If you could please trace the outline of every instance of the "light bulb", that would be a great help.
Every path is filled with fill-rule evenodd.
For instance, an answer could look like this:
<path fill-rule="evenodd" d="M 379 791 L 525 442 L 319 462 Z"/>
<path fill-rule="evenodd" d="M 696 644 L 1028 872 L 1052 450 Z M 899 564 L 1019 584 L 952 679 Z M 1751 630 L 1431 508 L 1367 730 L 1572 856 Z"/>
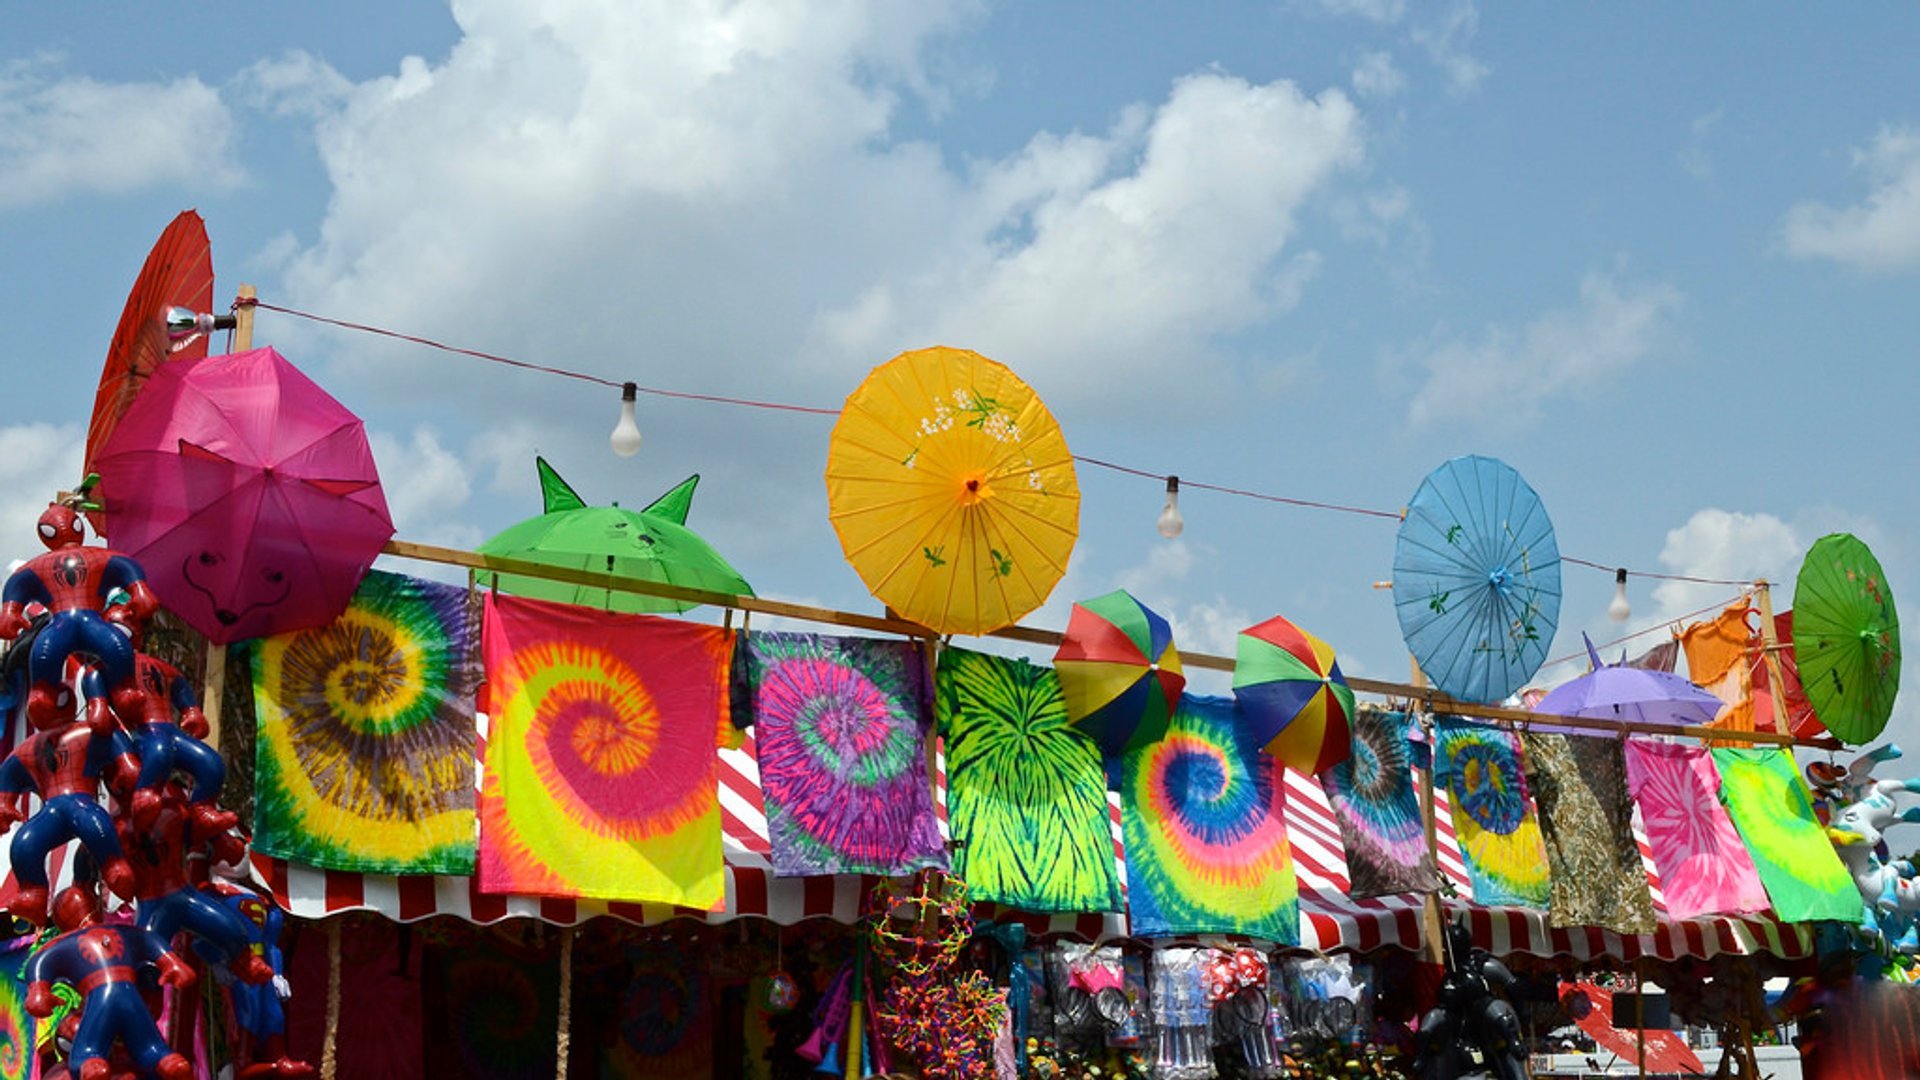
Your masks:
<path fill-rule="evenodd" d="M 616 454 L 623 457 L 630 457 L 637 454 L 642 444 L 642 436 L 636 421 L 637 384 L 629 382 L 624 384 L 622 391 L 622 402 L 619 420 L 610 435 L 610 444 Z"/>
<path fill-rule="evenodd" d="M 1627 569 L 1621 568 L 1616 570 L 1616 586 L 1614 595 L 1607 609 L 1607 615 L 1613 622 L 1624 622 L 1631 616 L 1631 609 L 1626 590 Z"/>
<path fill-rule="evenodd" d="M 1168 476 L 1166 484 L 1166 499 L 1164 507 L 1157 520 L 1157 528 L 1160 535 L 1167 539 L 1175 539 L 1183 533 L 1184 521 L 1179 511 L 1178 502 L 1179 482 L 1177 476 Z"/>
<path fill-rule="evenodd" d="M 169 353 L 179 352 L 191 346 L 204 336 L 217 330 L 235 328 L 237 320 L 231 315 L 221 316 L 205 313 L 198 313 L 189 307 L 173 306 L 164 311 L 164 320 L 169 343 L 168 348 Z"/>

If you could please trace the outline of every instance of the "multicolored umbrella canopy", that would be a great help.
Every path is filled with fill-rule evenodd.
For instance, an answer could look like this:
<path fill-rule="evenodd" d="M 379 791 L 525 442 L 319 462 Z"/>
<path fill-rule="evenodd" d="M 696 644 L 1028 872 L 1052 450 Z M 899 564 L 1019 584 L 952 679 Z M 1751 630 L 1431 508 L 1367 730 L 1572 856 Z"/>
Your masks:
<path fill-rule="evenodd" d="M 753 596 L 752 588 L 714 548 L 684 524 L 699 477 L 692 476 L 642 510 L 587 505 L 543 458 L 536 458 L 546 512 L 505 529 L 478 547 L 478 553 L 516 559 L 565 569 L 584 570 L 735 595 Z M 476 579 L 515 595 L 630 613 L 678 613 L 700 606 L 695 603 L 531 577 L 483 572 Z"/>
<path fill-rule="evenodd" d="M 1339 669 L 1331 646 L 1277 615 L 1238 634 L 1233 689 L 1253 738 L 1267 751 L 1298 772 L 1315 775 L 1346 759 L 1351 753 L 1351 721 L 1356 702 Z"/>
<path fill-rule="evenodd" d="M 107 506 L 113 546 L 140 561 L 159 600 L 216 644 L 327 625 L 345 610 L 358 584 L 394 531 L 362 422 L 270 347 L 158 367 L 99 453 L 99 498 Z"/>
<path fill-rule="evenodd" d="M 1809 551 L 1796 579 L 1793 609 L 1793 641 L 1799 676 L 1816 717 L 1835 737 L 1857 746 L 1877 737 L 1886 727 L 1900 682 L 1900 646 L 1898 620 L 1893 597 L 1882 568 L 1866 545 L 1852 534 L 1823 536 Z"/>
<path fill-rule="evenodd" d="M 207 356 L 207 341 L 203 337 L 171 352 L 166 322 L 168 310 L 175 305 L 206 313 L 212 303 L 214 280 L 208 236 L 201 216 L 190 210 L 180 213 L 156 240 L 134 282 L 108 348 L 85 443 L 85 464 L 91 470 L 112 432 L 149 377 L 164 362 L 192 362 Z"/>
<path fill-rule="evenodd" d="M 1094 739 L 1108 756 L 1118 756 L 1164 737 L 1186 682 L 1169 623 L 1123 589 L 1074 605 L 1064 637 L 1053 659 L 1071 724 Z"/>
<path fill-rule="evenodd" d="M 1396 542 L 1392 593 L 1404 641 L 1430 681 L 1450 697 L 1476 703 L 1498 702 L 1522 687 L 1544 662 L 1554 633 L 1560 602 L 1560 559 L 1550 520 L 1536 493 L 1513 468 L 1494 458 L 1465 455 L 1443 463 L 1424 479 L 1408 505 Z"/>
<path fill-rule="evenodd" d="M 900 615 L 940 633 L 980 634 L 1007 626 L 1040 606 L 1063 575 L 1077 535 L 1079 496 L 1072 455 L 1056 422 L 1034 391 L 1008 368 L 970 351 L 936 346 L 902 354 L 875 369 L 848 398 L 832 433 L 825 475 L 831 518 L 847 559 L 875 597 Z"/>

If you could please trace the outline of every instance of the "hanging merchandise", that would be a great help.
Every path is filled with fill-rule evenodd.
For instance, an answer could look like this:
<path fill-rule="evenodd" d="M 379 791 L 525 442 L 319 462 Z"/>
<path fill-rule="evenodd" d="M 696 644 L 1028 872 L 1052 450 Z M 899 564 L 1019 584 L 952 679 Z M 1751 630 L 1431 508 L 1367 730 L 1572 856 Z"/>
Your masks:
<path fill-rule="evenodd" d="M 1861 745 L 1877 737 L 1886 727 L 1899 685 L 1901 657 L 1897 611 L 1885 573 L 1868 547 L 1853 535 L 1841 533 L 1821 538 L 1809 551 L 1796 579 L 1794 599 L 1794 650 L 1800 676 L 1816 717 L 1836 736 L 1850 745 Z"/>
<path fill-rule="evenodd" d="M 257 723 L 255 851 L 324 868 L 384 874 L 472 874 L 475 862 L 475 696 L 481 676 L 479 600 L 464 589 L 375 570 L 368 573 L 343 616 L 326 626 L 266 639 L 253 645 L 252 682 Z"/>
<path fill-rule="evenodd" d="M 216 645 L 325 625 L 344 611 L 355 589 L 394 531 L 363 423 L 271 347 L 184 364 L 161 365 L 98 455 L 99 499 L 108 506 L 114 543 L 147 566 L 155 592 L 166 605 Z"/>
<path fill-rule="evenodd" d="M 615 575 L 624 578 L 743 596 L 754 595 L 746 581 L 712 546 L 685 525 L 699 476 L 692 476 L 642 510 L 587 505 L 542 457 L 536 459 L 543 495 L 543 514 L 512 525 L 480 545 L 478 554 L 515 559 L 551 567 Z M 526 576 L 480 572 L 476 578 L 482 586 L 497 582 L 499 590 L 516 595 L 626 613 L 676 613 L 699 606 L 692 602 Z"/>
<path fill-rule="evenodd" d="M 1030 663 L 949 647 L 941 652 L 937 678 L 940 726 L 945 738 L 953 871 L 965 880 L 973 898 L 1033 912 L 1092 912 L 1120 910 L 1123 903 L 1109 827 L 1106 780 L 1097 746 L 1069 726 L 1058 681 L 1051 670 Z"/>
<path fill-rule="evenodd" d="M 1168 622 L 1122 589 L 1073 606 L 1064 637 L 1054 656 L 1054 668 L 1059 677 L 1070 722 L 1098 743 L 1106 756 L 1118 756 L 1151 743 L 1165 734 L 1186 682 Z"/>
<path fill-rule="evenodd" d="M 1271 1041 L 1269 1023 L 1271 970 L 1267 954 L 1244 945 L 1229 952 L 1222 950 L 1210 961 L 1207 973 L 1209 1001 L 1213 1009 L 1214 1039 L 1216 1044 L 1237 1046 L 1245 1075 L 1258 1078 L 1283 1076 L 1280 1050 Z"/>
<path fill-rule="evenodd" d="M 942 634 L 978 634 L 1008 626 L 1042 604 L 1063 575 L 1078 532 L 1080 496 L 1071 455 L 1058 425 L 1033 390 L 1008 368 L 971 351 L 937 347 L 905 353 L 878 367 L 849 395 L 831 436 L 825 475 L 831 519 L 847 559 L 876 598 L 903 617 Z"/>
<path fill-rule="evenodd" d="M 1440 885 L 1411 771 L 1408 716 L 1369 705 L 1357 710 L 1351 757 L 1323 773 L 1320 779 L 1342 836 L 1353 899 L 1435 891 Z"/>
<path fill-rule="evenodd" d="M 1331 646 L 1277 615 L 1237 634 L 1233 688 L 1254 741 L 1287 766 L 1306 775 L 1316 775 L 1349 757 L 1354 697 L 1339 669 Z"/>
<path fill-rule="evenodd" d="M 1556 926 L 1598 926 L 1623 934 L 1652 934 L 1657 926 L 1643 861 L 1632 831 L 1633 806 L 1628 792 L 1625 760 L 1619 739 L 1534 732 L 1522 735 L 1526 776 L 1539 807 L 1538 816 L 1547 851 L 1551 882 L 1549 921 Z"/>
<path fill-rule="evenodd" d="M 1640 813 L 1670 919 L 1682 920 L 1715 914 L 1741 914 L 1764 911 L 1769 903 L 1752 858 L 1719 798 L 1721 783 L 1711 750 L 1704 746 L 1684 745 L 1636 738 L 1627 740 L 1624 751 L 1629 786 Z"/>
<path fill-rule="evenodd" d="M 1219 954 L 1212 948 L 1172 947 L 1154 950 L 1150 978 L 1152 1013 L 1157 1035 L 1153 1071 L 1158 1080 L 1209 1080 L 1217 1075 L 1211 1048 L 1212 1011 L 1208 995 L 1208 970 Z"/>
<path fill-rule="evenodd" d="M 935 870 L 912 877 L 888 879 L 875 888 L 869 907 L 868 936 L 877 982 L 885 986 L 873 1011 L 892 1046 L 909 1057 L 928 1080 L 964 1080 L 992 1074 L 995 1040 L 1008 1018 L 1007 991 L 994 987 L 980 970 L 960 971 L 959 957 L 974 933 L 967 886 L 959 879 Z"/>
<path fill-rule="evenodd" d="M 1686 655 L 1690 680 L 1709 692 L 1721 703 L 1710 722 L 1711 726 L 1726 730 L 1751 731 L 1757 726 L 1753 700 L 1754 664 L 1749 650 L 1755 638 L 1751 625 L 1754 613 L 1749 597 L 1743 595 L 1714 618 L 1690 624 L 1680 634 L 1680 643 Z M 1770 729 L 1772 722 L 1770 714 L 1764 726 Z"/>
<path fill-rule="evenodd" d="M 1454 824 L 1477 904 L 1548 908 L 1551 894 L 1547 855 L 1520 760 L 1520 743 L 1510 731 L 1446 716 L 1435 723 L 1434 780 L 1448 786 Z"/>
<path fill-rule="evenodd" d="M 1122 758 L 1117 767 L 1129 888 L 1128 901 L 1131 933 L 1142 938 L 1205 933 L 1236 933 L 1288 946 L 1299 943 L 1298 890 L 1285 823 L 1285 786 L 1277 762 L 1248 739 L 1234 700 L 1225 697 L 1186 695 L 1165 737 Z"/>
<path fill-rule="evenodd" d="M 1404 640 L 1426 675 L 1441 691 L 1460 700 L 1480 703 L 1500 701 L 1521 688 L 1543 663 L 1554 634 L 1561 598 L 1559 554 L 1550 521 L 1537 495 L 1515 470 L 1497 459 L 1465 455 L 1443 463 L 1424 479 L 1409 503 L 1397 538 L 1391 591 Z"/>
<path fill-rule="evenodd" d="M 1711 751 L 1721 778 L 1720 798 L 1745 843 L 1778 917 L 1789 923 L 1821 918 L 1859 924 L 1864 914 L 1860 895 L 1814 814 L 1806 786 L 1795 769 L 1791 752 L 1781 748 L 1753 749 L 1721 748 Z"/>
<path fill-rule="evenodd" d="M 732 689 L 734 723 L 753 726 L 773 866 L 777 874 L 795 876 L 846 874 L 897 875 L 948 864 L 927 775 L 926 734 L 932 723 L 932 689 L 923 650 L 916 642 L 757 632 L 742 635 L 736 648 Z"/>
<path fill-rule="evenodd" d="M 79 992 L 81 1016 L 65 1060 L 71 1076 L 107 1076 L 115 1043 L 122 1044 L 137 1068 L 166 1080 L 189 1080 L 195 1070 L 187 1057 L 166 1044 L 142 996 L 138 972 L 146 965 L 157 967 L 159 984 L 181 990 L 194 986 L 197 976 L 189 963 L 170 949 L 167 939 L 134 925 L 102 923 L 98 901 L 90 885 L 65 888 L 53 904 L 59 935 L 35 952 L 24 968 L 28 988 L 25 1011 L 44 1020 L 56 1009 L 55 982 L 64 982 Z"/>
<path fill-rule="evenodd" d="M 1593 670 L 1551 690 L 1531 710 L 1555 716 L 1585 717 L 1618 722 L 1689 725 L 1712 724 L 1722 704 L 1718 698 L 1693 683 L 1669 673 L 1625 665 L 1607 665 L 1602 662 L 1589 637 L 1582 635 Z M 1549 723 L 1535 726 L 1535 730 L 1580 734 L 1578 729 L 1556 727 Z"/>
<path fill-rule="evenodd" d="M 491 721 L 481 795 L 478 885 L 484 892 L 664 902 L 710 911 L 724 900 L 715 742 L 726 699 L 732 635 L 723 629 L 644 616 L 604 614 L 575 606 L 489 595 L 485 612 L 486 711 Z"/>
<path fill-rule="evenodd" d="M 37 940 L 30 935 L 7 942 L 0 942 L 0 1080 L 29 1080 L 33 1075 L 35 1051 L 39 1036 L 38 1019 L 26 1010 L 28 987 L 22 971 Z"/>
<path fill-rule="evenodd" d="M 1439 1004 L 1421 1019 L 1414 1065 L 1415 1075 L 1432 1080 L 1451 1080 L 1480 1070 L 1495 1080 L 1526 1080 L 1526 1049 L 1517 1012 L 1506 998 L 1517 982 L 1505 965 L 1483 950 L 1474 948 L 1467 928 L 1456 924 L 1447 928 L 1445 972 L 1438 994 Z"/>

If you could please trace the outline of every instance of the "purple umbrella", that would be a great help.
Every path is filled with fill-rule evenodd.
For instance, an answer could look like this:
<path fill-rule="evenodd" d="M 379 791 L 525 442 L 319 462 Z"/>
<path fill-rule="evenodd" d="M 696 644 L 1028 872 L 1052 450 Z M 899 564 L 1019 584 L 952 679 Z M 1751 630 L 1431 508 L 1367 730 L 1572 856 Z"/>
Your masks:
<path fill-rule="evenodd" d="M 1602 665 L 1590 640 L 1586 641 L 1594 670 L 1551 691 L 1532 708 L 1537 713 L 1621 721 L 1689 725 L 1703 725 L 1711 722 L 1723 706 L 1720 699 L 1680 676 L 1666 672 L 1619 665 Z M 1541 725 L 1535 729 L 1574 731 Z"/>

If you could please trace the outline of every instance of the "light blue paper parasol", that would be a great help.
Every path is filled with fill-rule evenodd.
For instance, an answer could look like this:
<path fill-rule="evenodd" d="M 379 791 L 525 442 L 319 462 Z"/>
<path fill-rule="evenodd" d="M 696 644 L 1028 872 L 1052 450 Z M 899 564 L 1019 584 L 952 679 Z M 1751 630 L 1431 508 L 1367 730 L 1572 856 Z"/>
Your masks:
<path fill-rule="evenodd" d="M 1536 493 L 1513 468 L 1494 458 L 1464 455 L 1445 462 L 1425 478 L 1411 500 L 1396 543 L 1392 592 L 1404 641 L 1432 683 L 1454 699 L 1483 703 L 1500 701 L 1522 686 L 1543 664 L 1554 634 L 1561 597 L 1560 559 L 1549 518 Z"/>

